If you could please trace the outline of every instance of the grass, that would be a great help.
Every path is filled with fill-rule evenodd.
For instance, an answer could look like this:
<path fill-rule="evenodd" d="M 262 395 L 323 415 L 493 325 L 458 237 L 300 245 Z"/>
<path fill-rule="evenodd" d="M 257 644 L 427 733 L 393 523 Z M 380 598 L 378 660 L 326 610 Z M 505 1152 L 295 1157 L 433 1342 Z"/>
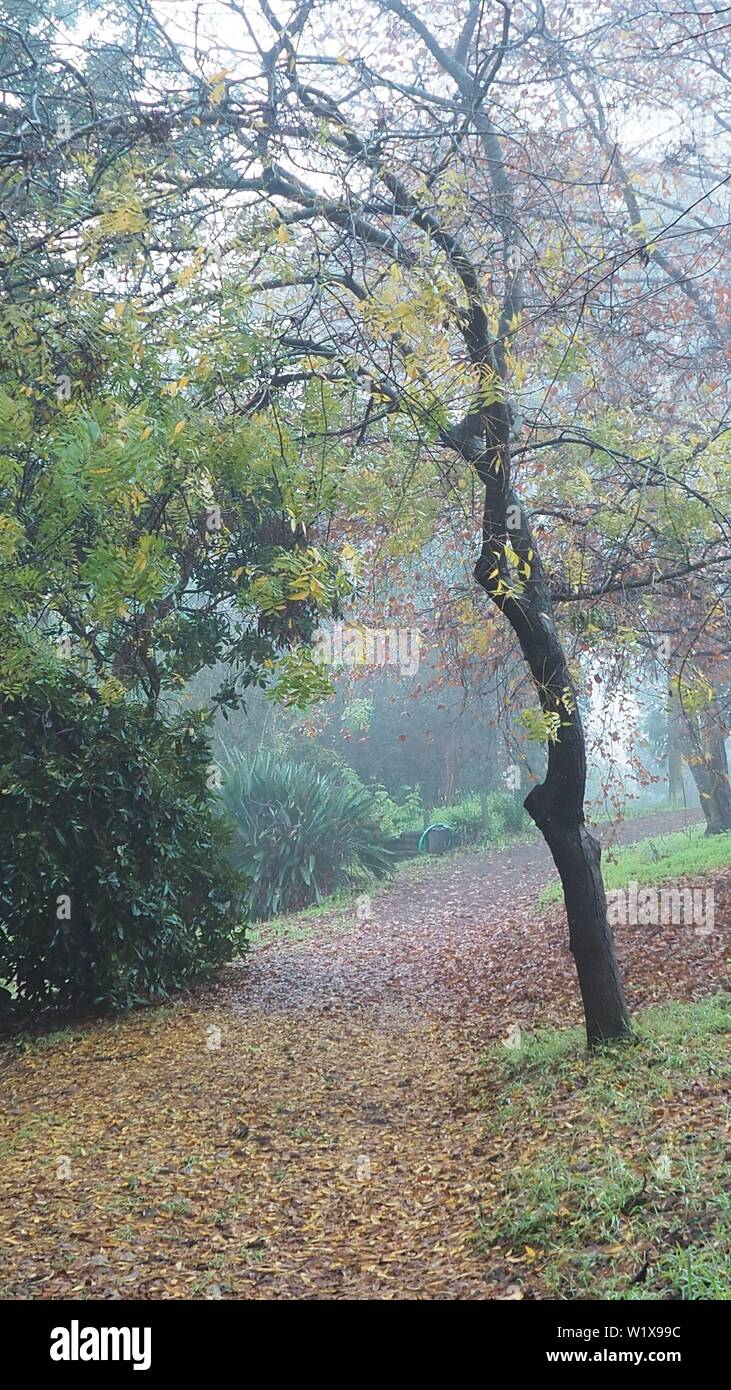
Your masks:
<path fill-rule="evenodd" d="M 608 889 L 624 887 L 632 881 L 640 885 L 654 885 L 695 875 L 700 876 L 731 865 L 731 832 L 706 838 L 703 825 L 695 825 L 683 830 L 658 836 L 651 836 L 630 845 L 605 851 L 601 859 L 605 884 Z M 538 899 L 543 906 L 562 900 L 561 882 L 555 878 L 542 891 Z"/>
<path fill-rule="evenodd" d="M 342 887 L 319 903 L 289 914 L 258 921 L 251 924 L 248 933 L 248 941 L 252 947 L 269 944 L 275 941 L 288 940 L 294 942 L 304 942 L 312 935 L 319 919 L 341 908 L 344 914 L 340 927 L 344 930 L 351 926 L 357 918 L 359 899 L 368 896 L 373 900 L 387 885 L 380 879 L 365 880 L 358 885 Z"/>
<path fill-rule="evenodd" d="M 668 798 L 652 802 L 639 800 L 635 801 L 629 798 L 624 803 L 618 804 L 611 802 L 609 804 L 589 799 L 586 804 L 587 818 L 591 824 L 602 824 L 637 819 L 686 810 L 693 810 L 680 801 L 673 803 Z"/>
<path fill-rule="evenodd" d="M 638 1022 L 636 1044 L 607 1046 L 588 1059 L 580 1030 L 544 1031 L 513 1049 L 501 1048 L 485 1060 L 490 1073 L 488 1141 L 500 1149 L 505 1176 L 490 1210 L 484 1212 L 480 1233 L 480 1247 L 528 1269 L 543 1297 L 572 1300 L 728 1299 L 731 1286 L 731 1196 L 725 1183 L 727 1136 L 731 996 L 719 995 L 698 1003 L 670 1005 L 648 1011 Z"/>

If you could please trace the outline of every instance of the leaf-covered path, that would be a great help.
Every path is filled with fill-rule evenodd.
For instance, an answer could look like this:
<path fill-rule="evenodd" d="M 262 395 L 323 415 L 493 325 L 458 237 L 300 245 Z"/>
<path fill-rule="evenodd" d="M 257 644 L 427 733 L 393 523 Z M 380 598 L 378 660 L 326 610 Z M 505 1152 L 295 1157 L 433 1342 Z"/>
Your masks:
<path fill-rule="evenodd" d="M 0 1240 L 4 1257 L 2 1297 L 463 1298 L 542 1296 L 526 1256 L 479 1255 L 475 1236 L 504 1179 L 504 1154 L 486 1126 L 484 1048 L 515 1028 L 579 1022 L 580 1012 L 561 910 L 538 911 L 535 894 L 550 873 L 543 847 L 533 842 L 489 855 L 462 854 L 426 864 L 419 876 L 402 876 L 377 896 L 365 921 L 350 907 L 311 920 L 306 940 L 272 940 L 214 987 L 166 1008 L 88 1027 L 8 1059 L 4 1074 Z M 723 982 L 727 899 L 717 893 L 715 931 L 706 938 L 680 927 L 619 929 L 618 943 L 633 1008 L 667 997 L 688 998 L 712 993 Z M 622 839 L 637 839 L 649 829 L 638 820 L 625 825 Z M 679 825 L 678 816 L 651 821 L 657 832 Z"/>

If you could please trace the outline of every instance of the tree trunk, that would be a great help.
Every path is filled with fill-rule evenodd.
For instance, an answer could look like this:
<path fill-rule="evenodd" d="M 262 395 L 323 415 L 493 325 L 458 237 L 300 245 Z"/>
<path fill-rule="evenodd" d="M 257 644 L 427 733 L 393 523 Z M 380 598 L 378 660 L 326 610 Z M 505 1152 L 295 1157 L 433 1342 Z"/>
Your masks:
<path fill-rule="evenodd" d="M 717 720 L 711 718 L 707 713 L 695 723 L 687 722 L 688 739 L 686 757 L 698 791 L 701 805 L 706 821 L 706 835 L 712 835 L 731 830 L 731 789 L 725 743 L 725 732 Z"/>
<path fill-rule="evenodd" d="M 445 742 L 444 753 L 444 766 L 442 790 L 442 801 L 445 806 L 452 805 L 454 800 L 456 779 L 456 774 L 453 741 L 453 734 L 451 729 Z"/>
<path fill-rule="evenodd" d="M 498 133 L 483 106 L 480 81 L 456 60 L 447 58 L 422 21 L 397 0 L 389 0 L 388 8 L 405 19 L 427 43 L 457 85 L 482 146 L 493 194 L 491 214 L 501 235 L 506 286 L 496 335 L 492 329 L 486 304 L 484 284 L 460 238 L 417 202 L 398 176 L 379 164 L 378 171 L 400 214 L 409 216 L 446 255 L 464 290 L 467 306 L 461 316 L 460 329 L 478 387 L 472 407 L 456 426 L 446 425 L 440 429 L 440 442 L 472 465 L 484 487 L 482 546 L 474 577 L 517 634 L 545 719 L 549 753 L 546 779 L 529 793 L 524 804 L 547 841 L 564 886 L 572 952 L 576 963 L 590 1046 L 611 1039 L 628 1039 L 632 1034 L 606 908 L 598 844 L 585 829 L 583 808 L 586 776 L 585 740 L 570 672 L 555 625 L 550 590 L 525 510 L 512 487 L 511 450 L 513 418 L 508 400 L 508 345 L 522 307 L 518 219 Z M 372 157 L 360 138 L 348 132 L 348 147 L 372 164 Z"/>
<path fill-rule="evenodd" d="M 547 842 L 562 882 L 568 922 L 570 947 L 576 966 L 585 1017 L 588 1043 L 590 1047 L 607 1040 L 631 1037 L 631 1026 L 615 951 L 612 929 L 608 921 L 606 900 L 601 868 L 601 845 L 585 826 L 582 819 L 566 817 L 552 804 L 547 781 L 531 791 L 524 804 Z"/>
<path fill-rule="evenodd" d="M 590 1047 L 611 1040 L 632 1038 L 632 1030 L 608 915 L 601 869 L 601 846 L 585 827 L 586 744 L 575 688 L 555 623 L 549 587 L 525 511 L 509 484 L 508 451 L 503 449 L 501 467 L 487 469 L 480 458 L 476 465 L 486 489 L 482 552 L 475 568 L 475 578 L 511 623 L 531 673 L 545 722 L 548 759 L 545 780 L 530 791 L 523 804 L 547 842 L 563 885 L 569 932 L 569 945 L 575 961 Z M 524 566 L 525 583 L 516 591 L 515 569 L 506 560 L 506 543 Z"/>
<path fill-rule="evenodd" d="M 682 754 L 682 713 L 679 698 L 671 680 L 668 697 L 667 720 L 667 756 L 668 778 L 668 793 L 671 804 L 676 804 L 682 799 L 683 787 Z"/>

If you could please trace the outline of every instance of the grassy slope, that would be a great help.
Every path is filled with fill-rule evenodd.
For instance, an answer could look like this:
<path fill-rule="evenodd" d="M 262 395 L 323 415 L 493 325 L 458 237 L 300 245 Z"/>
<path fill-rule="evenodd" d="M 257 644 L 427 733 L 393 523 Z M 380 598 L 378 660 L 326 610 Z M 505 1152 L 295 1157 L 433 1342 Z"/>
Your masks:
<path fill-rule="evenodd" d="M 731 832 L 706 838 L 703 826 L 692 826 L 687 829 L 659 836 L 652 836 L 627 846 L 604 852 L 602 863 L 605 884 L 608 889 L 624 887 L 633 882 L 643 885 L 652 885 L 696 875 L 701 876 L 731 864 Z M 556 878 L 540 894 L 541 905 L 561 901 L 561 884 Z"/>
<path fill-rule="evenodd" d="M 674 1004 L 651 1010 L 639 1020 L 636 1046 L 608 1048 L 588 1059 L 578 1030 L 551 1031 L 487 1058 L 491 1078 L 484 1106 L 489 1117 L 485 1153 L 503 1171 L 502 1196 L 482 1218 L 481 1246 L 524 1268 L 527 1257 L 544 1297 L 564 1299 L 728 1299 L 731 1286 L 731 1198 L 727 1181 L 730 997 L 721 995 L 695 1004 Z"/>

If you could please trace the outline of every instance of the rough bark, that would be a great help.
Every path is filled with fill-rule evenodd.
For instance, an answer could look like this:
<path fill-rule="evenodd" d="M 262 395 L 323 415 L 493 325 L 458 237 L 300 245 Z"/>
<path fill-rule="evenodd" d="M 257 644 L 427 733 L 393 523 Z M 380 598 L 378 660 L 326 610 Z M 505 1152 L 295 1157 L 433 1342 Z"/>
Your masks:
<path fill-rule="evenodd" d="M 554 731 L 548 742 L 548 764 L 545 779 L 527 795 L 524 805 L 548 844 L 564 890 L 570 946 L 575 961 L 590 1048 L 601 1042 L 633 1036 L 608 914 L 601 870 L 601 847 L 585 827 L 586 744 L 575 688 L 555 623 L 549 587 L 525 511 L 510 483 L 509 431 L 498 406 L 486 422 L 487 446 L 472 460 L 485 485 L 482 552 L 474 576 L 511 624 L 530 670 L 543 714 L 554 720 Z M 506 541 L 524 566 L 524 580 L 516 590 L 515 575 L 506 557 Z"/>
<path fill-rule="evenodd" d="M 524 804 L 548 843 L 562 883 L 568 920 L 570 949 L 574 957 L 584 1009 L 588 1043 L 593 1046 L 600 1042 L 631 1036 L 631 1027 L 611 927 L 608 921 L 606 900 L 601 868 L 601 847 L 598 841 L 585 827 L 583 814 L 572 811 L 568 815 L 549 778 L 528 795 Z M 571 799 L 583 775 L 577 765 L 572 787 L 568 787 Z"/>
<path fill-rule="evenodd" d="M 505 606 L 532 674 L 543 711 L 560 717 L 560 729 L 549 745 L 548 766 L 545 780 L 530 791 L 523 804 L 547 842 L 563 885 L 571 949 L 575 962 L 586 1022 L 588 1044 L 631 1037 L 631 1026 L 610 924 L 601 870 L 601 847 L 586 828 L 583 808 L 586 777 L 586 753 L 584 732 L 572 682 L 553 619 L 548 592 L 539 559 L 533 551 L 536 566 L 532 604 L 522 599 Z M 478 583 L 491 584 L 477 564 Z"/>
<path fill-rule="evenodd" d="M 696 721 L 687 723 L 688 736 L 686 757 L 699 794 L 700 802 L 706 821 L 706 835 L 713 835 L 731 830 L 731 789 L 725 743 L 726 732 L 718 720 L 707 714 Z"/>

